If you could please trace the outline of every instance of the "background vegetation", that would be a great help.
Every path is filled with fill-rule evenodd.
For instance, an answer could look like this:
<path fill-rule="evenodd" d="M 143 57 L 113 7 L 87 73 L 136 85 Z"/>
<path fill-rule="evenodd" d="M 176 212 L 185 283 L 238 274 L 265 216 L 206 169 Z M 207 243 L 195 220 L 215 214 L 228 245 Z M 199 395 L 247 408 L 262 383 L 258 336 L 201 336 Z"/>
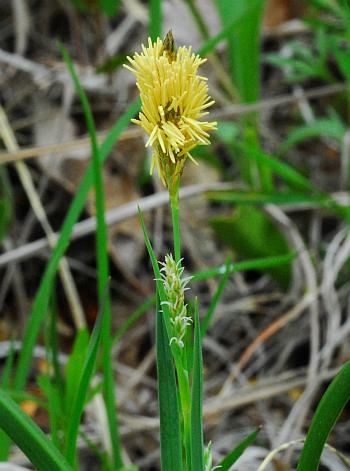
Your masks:
<path fill-rule="evenodd" d="M 173 361 L 159 314 L 155 316 L 154 276 L 147 249 L 154 264 L 172 249 L 172 220 L 166 193 L 155 176 L 149 176 L 150 158 L 142 131 L 129 123 L 140 107 L 133 78 L 121 65 L 150 36 L 154 39 L 172 29 L 177 45 L 189 45 L 208 60 L 202 70 L 216 103 L 209 117 L 219 122 L 210 147 L 199 147 L 193 152 L 200 165 L 186 164 L 180 195 L 181 246 L 187 275 L 193 275 L 187 302 L 195 320 L 195 336 L 186 361 L 192 365 L 192 403 L 199 407 L 192 411 L 192 446 L 201 450 L 191 469 L 203 466 L 200 418 L 202 411 L 205 443 L 212 441 L 213 466 L 221 464 L 223 470 L 316 470 L 325 440 L 320 469 L 341 470 L 349 468 L 349 411 L 345 406 L 349 397 L 349 273 L 350 93 L 350 12 L 347 0 L 204 0 L 52 1 L 16 0 L 0 3 L 0 134 L 2 148 L 0 154 L 0 382 L 0 459 L 38 469 L 99 469 L 160 470 L 160 443 L 157 390 L 156 352 L 170 368 L 158 369 L 170 407 L 177 402 L 176 381 L 168 375 Z M 144 214 L 143 233 L 138 216 L 138 205 Z M 168 457 L 176 468 L 176 453 Z M 302 455 L 303 439 L 311 428 Z"/>

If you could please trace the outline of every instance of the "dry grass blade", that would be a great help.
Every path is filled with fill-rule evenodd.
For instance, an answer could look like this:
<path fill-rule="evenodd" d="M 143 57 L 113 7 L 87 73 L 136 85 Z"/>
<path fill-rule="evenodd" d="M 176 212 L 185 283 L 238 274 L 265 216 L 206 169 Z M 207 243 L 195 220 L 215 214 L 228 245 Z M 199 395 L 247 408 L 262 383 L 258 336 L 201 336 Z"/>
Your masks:
<path fill-rule="evenodd" d="M 314 302 L 314 295 L 306 294 L 303 299 L 286 313 L 273 322 L 260 333 L 249 346 L 245 349 L 238 362 L 237 366 L 230 375 L 230 380 L 233 381 L 237 377 L 259 347 L 273 335 L 286 326 L 288 323 L 293 321 L 299 317 L 303 312 L 307 308 Z"/>
<path fill-rule="evenodd" d="M 25 149 L 17 149 L 19 150 L 5 153 L 0 153 L 0 165 L 27 159 L 40 157 L 49 154 L 61 153 L 84 148 L 88 149 L 90 146 L 90 141 L 88 137 L 66 142 Z M 137 138 L 142 136 L 142 131 L 139 129 L 128 129 L 120 136 L 119 142 Z M 98 143 L 102 143 L 108 132 L 99 132 L 97 136 Z"/>
<path fill-rule="evenodd" d="M 45 211 L 38 194 L 34 186 L 30 172 L 24 162 L 16 162 L 15 166 L 21 182 L 26 193 L 32 208 L 38 220 L 42 226 L 46 234 L 48 242 L 51 247 L 55 245 L 57 238 L 54 233 L 47 218 Z M 78 329 L 82 328 L 86 325 L 84 313 L 70 268 L 66 258 L 63 258 L 60 263 L 59 271 L 71 310 L 75 325 Z M 18 146 L 6 116 L 2 108 L 0 106 L 0 132 L 7 149 L 12 152 L 18 152 Z"/>
<path fill-rule="evenodd" d="M 167 204 L 168 200 L 168 193 L 163 191 L 163 192 L 148 196 L 136 201 L 125 204 L 106 212 L 106 225 L 112 225 L 131 218 L 137 215 L 138 205 L 145 212 Z M 0 267 L 5 266 L 9 263 L 29 258 L 45 249 L 49 248 L 50 245 L 46 239 L 41 239 L 27 244 L 0 255 Z M 212 182 L 202 184 L 190 185 L 180 190 L 180 198 L 188 198 L 192 196 L 202 194 L 209 191 L 232 188 L 232 184 Z M 76 224 L 72 234 L 72 240 L 76 240 L 84 236 L 94 233 L 96 226 L 96 221 L 94 217 L 90 217 L 83 221 Z M 57 232 L 54 237 L 58 237 Z"/>
<path fill-rule="evenodd" d="M 243 105 L 231 105 L 227 106 L 221 110 L 215 111 L 211 114 L 212 118 L 224 120 L 237 116 L 254 112 L 259 112 L 269 110 L 281 106 L 289 105 L 297 103 L 301 100 L 299 96 L 289 94 L 266 99 L 265 99 L 255 103 Z M 341 93 L 349 89 L 348 85 L 344 83 L 335 84 L 318 87 L 304 92 L 303 97 L 307 99 L 320 98 Z"/>

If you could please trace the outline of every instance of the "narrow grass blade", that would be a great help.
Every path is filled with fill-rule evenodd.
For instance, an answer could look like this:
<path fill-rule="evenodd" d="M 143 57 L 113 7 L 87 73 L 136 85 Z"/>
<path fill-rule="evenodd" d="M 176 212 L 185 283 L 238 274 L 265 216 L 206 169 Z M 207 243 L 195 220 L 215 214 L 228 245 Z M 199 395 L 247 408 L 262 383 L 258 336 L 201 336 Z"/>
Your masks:
<path fill-rule="evenodd" d="M 80 377 L 70 412 L 68 427 L 65 439 L 65 456 L 69 464 L 74 467 L 76 455 L 76 446 L 78 435 L 79 426 L 89 386 L 95 367 L 98 349 L 100 344 L 103 324 L 104 306 L 104 302 L 101 306 L 99 315 L 95 324 L 90 340 L 84 364 L 81 372 Z"/>
<path fill-rule="evenodd" d="M 284 255 L 260 258 L 249 260 L 242 262 L 238 262 L 231 264 L 229 268 L 231 273 L 252 270 L 260 270 L 274 267 L 290 263 L 297 255 L 297 252 L 294 251 Z M 206 280 L 213 277 L 222 275 L 225 273 L 226 267 L 225 265 L 221 265 L 221 266 L 202 271 L 197 273 L 192 277 L 192 281 L 201 281 Z"/>
<path fill-rule="evenodd" d="M 181 349 L 176 342 L 172 342 L 170 346 L 170 350 L 173 356 L 176 366 L 178 385 L 183 422 L 184 436 L 184 444 L 186 456 L 186 463 L 189 463 L 190 457 L 190 403 L 191 399 L 190 390 L 187 372 L 184 369 L 182 363 L 182 354 Z M 163 311 L 163 318 L 168 341 L 168 343 L 172 337 L 172 333 L 169 307 L 157 260 L 148 235 L 143 216 L 141 211 L 139 210 L 140 218 L 146 245 L 152 264 L 155 276 L 157 291 Z"/>
<path fill-rule="evenodd" d="M 0 390 L 0 421 L 1 427 L 6 433 L 20 448 L 38 471 L 72 471 L 72 469 L 63 457 L 41 430 L 20 408 L 4 391 Z"/>
<path fill-rule="evenodd" d="M 112 345 L 111 336 L 111 310 L 109 294 L 104 292 L 108 285 L 109 273 L 107 229 L 105 219 L 105 211 L 104 194 L 102 174 L 102 162 L 98 145 L 93 115 L 86 95 L 81 85 L 77 74 L 67 51 L 62 46 L 61 50 L 83 107 L 84 114 L 91 142 L 92 156 L 92 164 L 95 192 L 95 198 L 97 225 L 97 232 L 96 251 L 98 278 L 98 293 L 100 305 L 103 304 L 105 312 L 103 317 L 102 334 L 104 353 L 102 361 L 102 365 L 104 377 L 104 386 L 103 391 L 108 420 L 109 431 L 112 448 L 114 464 L 116 468 L 121 468 L 123 465 L 120 440 L 118 429 L 115 399 L 115 393 L 112 363 L 112 358 L 111 349 Z"/>
<path fill-rule="evenodd" d="M 296 252 L 292 252 L 285 255 L 277 257 L 268 257 L 260 259 L 255 259 L 243 262 L 239 262 L 229 265 L 229 270 L 228 275 L 235 272 L 240 272 L 248 270 L 253 270 L 257 268 L 268 268 L 281 265 L 288 264 L 296 257 L 297 253 Z M 113 339 L 113 343 L 117 342 L 133 325 L 134 323 L 144 315 L 151 306 L 155 304 L 155 296 L 153 295 L 146 300 L 117 330 Z M 202 281 L 212 277 L 221 276 L 225 275 L 226 271 L 226 265 L 222 265 L 222 266 L 199 272 L 193 275 L 192 281 Z"/>
<path fill-rule="evenodd" d="M 241 102 L 250 103 L 258 101 L 260 96 L 260 49 L 261 45 L 260 36 L 261 23 L 265 0 L 215 0 L 224 27 L 234 18 L 241 15 L 241 19 L 228 38 L 228 47 L 231 78 L 237 92 L 238 97 Z M 267 167 L 256 162 L 252 159 L 248 160 L 239 152 L 237 158 L 242 177 L 250 186 L 271 190 L 273 186 L 271 172 Z M 243 131 L 242 136 L 243 142 L 254 148 L 260 149 L 259 137 L 257 128 L 256 113 L 252 113 L 242 117 Z"/>
<path fill-rule="evenodd" d="M 327 439 L 330 433 L 337 421 L 345 406 L 350 399 L 350 361 L 348 361 L 341 369 L 328 387 L 321 400 L 317 408 L 311 423 L 305 442 L 297 468 L 297 471 L 318 471 L 321 454 Z"/>
<path fill-rule="evenodd" d="M 63 416 L 63 412 L 61 408 L 61 401 L 62 397 L 59 392 L 57 386 L 51 379 L 49 375 L 40 375 L 37 379 L 37 383 L 42 393 L 46 396 L 48 404 L 47 408 L 49 417 L 50 434 L 51 440 L 54 446 L 58 449 L 60 449 L 60 441 L 59 434 L 60 424 L 60 420 Z"/>
<path fill-rule="evenodd" d="M 149 238 L 147 230 L 141 210 L 139 208 L 139 214 L 142 228 L 146 245 L 151 261 L 155 277 L 157 292 L 162 306 L 162 310 L 164 315 L 163 317 L 169 341 L 170 341 L 172 332 L 171 328 L 170 315 L 168 303 L 168 299 L 166 295 L 159 268 L 158 262 L 155 255 L 151 242 Z M 181 357 L 181 351 L 179 347 L 175 341 L 171 345 L 171 351 L 178 365 L 182 364 Z M 187 386 L 182 386 L 187 390 L 188 384 L 187 378 L 184 377 L 184 373 L 182 368 L 177 369 L 179 383 L 183 382 Z M 188 398 L 189 400 L 189 391 L 186 391 Z M 180 388 L 182 387 L 180 384 Z"/>
<path fill-rule="evenodd" d="M 203 434 L 203 419 L 202 415 L 203 397 L 203 363 L 202 356 L 201 333 L 198 309 L 198 302 L 196 299 L 194 309 L 194 338 L 193 361 L 193 375 L 191 401 L 191 459 L 192 471 L 204 471 L 204 457 Z"/>
<path fill-rule="evenodd" d="M 299 143 L 311 138 L 320 137 L 324 138 L 329 137 L 335 139 L 341 143 L 346 129 L 339 117 L 335 115 L 328 118 L 315 120 L 315 121 L 299 127 L 289 132 L 288 136 L 279 149 L 279 153 L 282 154 L 292 147 Z"/>
<path fill-rule="evenodd" d="M 243 151 L 246 156 L 265 166 L 278 175 L 288 184 L 292 187 L 295 187 L 302 191 L 311 192 L 314 196 L 319 197 L 324 206 L 332 210 L 349 222 L 350 219 L 349 208 L 340 205 L 328 195 L 310 182 L 308 178 L 305 177 L 300 173 L 289 165 L 270 155 L 266 154 L 259 150 L 245 145 L 238 145 L 237 148 Z"/>
<path fill-rule="evenodd" d="M 218 44 L 229 37 L 231 37 L 233 31 L 237 29 L 238 25 L 247 17 L 253 13 L 256 7 L 256 2 L 261 0 L 256 0 L 251 2 L 247 2 L 247 8 L 239 12 L 232 18 L 232 16 L 229 16 L 229 21 L 226 22 L 222 30 L 216 35 L 212 37 L 199 49 L 198 54 L 204 56 L 213 51 Z"/>
<path fill-rule="evenodd" d="M 100 444 L 95 442 L 93 438 L 89 438 L 91 437 L 85 433 L 81 431 L 80 430 L 80 435 L 82 439 L 85 443 L 87 448 L 88 448 L 94 453 L 100 464 L 100 467 L 101 471 L 112 471 L 107 453 L 103 450 L 101 450 Z M 122 468 L 121 470 L 117 470 L 119 471 L 123 471 Z M 138 471 L 137 469 L 134 471 Z"/>
<path fill-rule="evenodd" d="M 157 304 L 156 321 L 156 339 L 157 361 L 158 392 L 160 423 L 161 466 L 162 470 L 171 471 L 180 471 L 183 469 L 182 464 L 182 446 L 180 430 L 179 407 L 173 359 L 165 326 L 164 317 L 158 296 Z"/>
<path fill-rule="evenodd" d="M 156 300 L 156 296 L 154 295 L 150 297 L 140 306 L 132 313 L 129 316 L 121 325 L 117 330 L 114 335 L 112 342 L 113 344 L 119 341 L 124 335 L 132 326 L 136 322 L 145 314 L 150 307 L 154 305 Z"/>
<path fill-rule="evenodd" d="M 52 366 L 54 381 L 57 387 L 61 401 L 61 409 L 63 412 L 64 406 L 64 383 L 62 375 L 61 368 L 59 360 L 58 341 L 57 334 L 57 304 L 54 292 L 53 294 L 49 319 L 48 333 L 47 344 L 47 350 L 50 354 L 49 360 Z"/>
<path fill-rule="evenodd" d="M 15 356 L 14 341 L 12 337 L 11 342 L 11 346 L 5 361 L 5 363 L 2 374 L 1 381 L 1 387 L 5 390 L 10 389 L 11 380 L 11 376 L 13 372 L 13 368 Z M 9 438 L 4 431 L 0 428 L 0 461 L 6 461 L 8 453 L 9 443 Z"/>
<path fill-rule="evenodd" d="M 9 389 L 10 387 L 11 380 L 11 376 L 13 372 L 13 368 L 15 356 L 14 341 L 13 337 L 12 339 L 11 337 L 10 344 L 10 348 L 8 353 L 6 357 L 5 364 L 3 368 L 1 379 L 1 387 L 4 389 Z"/>
<path fill-rule="evenodd" d="M 106 226 L 104 218 L 104 194 L 101 168 L 102 164 L 100 156 L 100 151 L 98 147 L 96 132 L 93 115 L 86 95 L 83 89 L 70 57 L 65 48 L 61 46 L 61 51 L 69 71 L 82 105 L 91 143 L 92 155 L 92 164 L 95 192 L 95 199 L 97 223 L 97 249 L 98 279 L 98 287 L 100 302 L 108 279 L 108 264 L 107 241 Z"/>
<path fill-rule="evenodd" d="M 48 405 L 47 401 L 44 400 L 33 394 L 25 392 L 15 392 L 11 390 L 3 390 L 17 403 L 19 403 L 25 401 L 29 401 L 37 405 L 37 406 L 46 410 L 48 410 Z"/>
<path fill-rule="evenodd" d="M 201 10 L 197 4 L 197 0 L 186 0 L 187 5 L 192 15 L 193 19 L 195 22 L 198 30 L 201 34 L 202 37 L 207 40 L 210 36 L 210 33 L 207 25 L 203 17 Z"/>
<path fill-rule="evenodd" d="M 228 25 L 232 19 L 241 16 L 241 19 L 228 38 L 229 50 L 230 67 L 232 79 L 240 95 L 240 99 L 244 102 L 255 102 L 259 96 L 260 70 L 259 57 L 260 37 L 259 32 L 265 0 L 216 0 L 216 4 L 224 26 Z"/>
<path fill-rule="evenodd" d="M 82 371 L 86 356 L 89 340 L 89 334 L 86 328 L 79 331 L 74 339 L 74 343 L 64 370 L 65 387 L 64 402 L 64 409 L 67 417 L 70 417 L 76 391 L 78 388 L 80 373 Z"/>
<path fill-rule="evenodd" d="M 156 41 L 156 39 L 162 35 L 162 0 L 150 0 L 149 5 L 149 35 L 152 41 Z"/>
<path fill-rule="evenodd" d="M 246 156 L 260 162 L 270 168 L 274 172 L 280 176 L 287 183 L 298 187 L 303 190 L 315 191 L 316 189 L 310 182 L 307 178 L 302 175 L 297 171 L 287 164 L 270 155 L 266 154 L 265 153 L 254 148 L 243 145 L 237 146 L 244 152 Z"/>
<path fill-rule="evenodd" d="M 285 235 L 280 228 L 266 213 L 252 206 L 245 207 L 240 206 L 231 214 L 214 217 L 210 220 L 210 224 L 214 229 L 217 237 L 229 247 L 230 247 L 233 253 L 240 254 L 244 259 L 286 255 L 289 251 L 289 247 Z M 286 290 L 290 284 L 291 280 L 291 267 L 284 266 L 271 268 L 265 271 L 278 283 L 280 287 Z"/>
<path fill-rule="evenodd" d="M 250 445 L 254 442 L 262 427 L 258 427 L 258 428 L 247 436 L 220 462 L 219 467 L 220 471 L 229 471 L 232 466 L 240 457 L 249 445 Z"/>
<path fill-rule="evenodd" d="M 219 284 L 215 293 L 208 308 L 207 312 L 201 324 L 201 335 L 203 339 L 208 329 L 213 316 L 225 288 L 231 272 L 230 268 L 231 266 L 231 261 L 232 260 L 228 259 L 225 266 L 225 271 L 220 280 Z"/>
<path fill-rule="evenodd" d="M 207 194 L 208 198 L 214 201 L 217 201 L 242 205 L 253 205 L 260 206 L 268 204 L 285 205 L 294 205 L 312 203 L 310 204 L 323 205 L 328 204 L 331 198 L 326 195 L 313 195 L 304 193 L 288 191 L 270 192 L 260 192 L 232 190 L 225 190 L 221 191 L 210 192 Z"/>
<path fill-rule="evenodd" d="M 55 275 L 60 261 L 68 247 L 74 225 L 77 221 L 84 206 L 88 194 L 93 182 L 92 166 L 90 165 L 85 174 L 75 196 L 64 221 L 59 239 L 52 254 L 44 273 L 32 307 L 31 314 L 27 324 L 22 347 L 19 357 L 17 366 L 14 386 L 18 390 L 23 389 L 29 372 L 33 349 L 43 320 L 46 314 Z M 138 110 L 140 105 L 139 100 L 136 100 L 119 119 L 115 125 L 108 134 L 101 147 L 100 158 L 104 161 L 117 141 L 121 133 Z"/>
<path fill-rule="evenodd" d="M 228 277 L 232 273 L 258 269 L 271 268 L 288 264 L 297 256 L 297 252 L 291 252 L 286 255 L 267 257 L 240 262 L 230 263 L 228 273 L 226 270 L 226 265 L 223 265 L 195 273 L 192 278 L 193 282 L 203 281 L 218 276 L 222 277 L 227 273 Z M 117 331 L 113 340 L 113 342 L 117 342 L 132 326 L 155 302 L 155 296 L 151 296 L 147 301 L 138 308 L 130 318 L 123 323 Z"/>
<path fill-rule="evenodd" d="M 141 210 L 139 209 L 140 220 L 143 232 L 146 245 L 151 261 L 155 277 L 157 292 L 161 302 L 164 315 L 164 319 L 166 330 L 169 339 L 170 341 L 171 335 L 170 316 L 169 307 L 167 303 L 168 300 L 166 296 L 165 290 L 163 284 L 161 280 L 162 279 L 158 263 L 150 240 Z M 172 353 L 179 358 L 178 352 L 175 343 L 172 343 L 173 347 L 171 349 Z"/>
<path fill-rule="evenodd" d="M 51 439 L 56 448 L 61 449 L 60 431 L 62 428 L 62 420 L 65 416 L 64 412 L 64 386 L 58 358 L 57 331 L 57 315 L 55 298 L 53 294 L 48 318 L 46 322 L 45 333 L 46 359 L 49 366 L 49 372 L 38 377 L 38 385 L 47 397 Z"/>

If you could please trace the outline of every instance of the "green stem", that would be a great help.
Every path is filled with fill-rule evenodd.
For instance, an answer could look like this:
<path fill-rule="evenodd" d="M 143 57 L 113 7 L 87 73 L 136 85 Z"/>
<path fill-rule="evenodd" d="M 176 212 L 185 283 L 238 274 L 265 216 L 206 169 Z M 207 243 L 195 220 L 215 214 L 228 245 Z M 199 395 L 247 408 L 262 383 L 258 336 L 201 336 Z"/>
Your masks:
<path fill-rule="evenodd" d="M 156 41 L 158 37 L 161 37 L 162 31 L 162 4 L 161 0 L 151 0 L 149 3 L 149 36 L 151 37 L 152 41 Z"/>
<path fill-rule="evenodd" d="M 181 259 L 180 231 L 179 216 L 179 184 L 180 178 L 178 177 L 176 182 L 174 186 L 169 189 L 169 196 L 172 215 L 173 232 L 174 246 L 174 254 L 176 263 L 178 263 Z"/>
<path fill-rule="evenodd" d="M 183 439 L 185 451 L 186 469 L 188 471 L 190 470 L 191 462 L 191 394 L 188 373 L 183 367 L 183 366 L 175 357 L 175 366 L 177 374 L 180 400 L 183 423 Z"/>
<path fill-rule="evenodd" d="M 188 372 L 183 361 L 183 355 L 174 355 L 175 366 L 177 375 L 179 394 L 183 424 L 183 441 L 185 452 L 185 461 L 186 471 L 191 471 L 191 392 Z M 174 185 L 170 186 L 169 191 L 169 195 L 172 217 L 175 260 L 178 264 L 181 260 L 180 230 L 179 213 L 179 193 L 180 177 L 177 178 Z"/>

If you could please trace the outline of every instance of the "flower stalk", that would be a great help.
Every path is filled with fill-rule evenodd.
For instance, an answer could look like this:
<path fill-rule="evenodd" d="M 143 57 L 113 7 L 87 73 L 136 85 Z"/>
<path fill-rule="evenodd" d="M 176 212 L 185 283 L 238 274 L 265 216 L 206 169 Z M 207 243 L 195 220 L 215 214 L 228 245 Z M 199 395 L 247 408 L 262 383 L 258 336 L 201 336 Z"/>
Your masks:
<path fill-rule="evenodd" d="M 179 263 L 181 259 L 181 243 L 180 232 L 179 209 L 179 190 L 180 178 L 178 177 L 175 183 L 169 190 L 169 198 L 172 217 L 173 235 L 174 252 L 175 258 L 176 263 Z"/>
<path fill-rule="evenodd" d="M 162 302 L 166 316 L 167 332 L 175 366 L 182 421 L 182 433 L 184 464 L 184 471 L 192 470 L 191 437 L 191 368 L 188 364 L 188 352 L 186 352 L 186 337 L 192 324 L 192 319 L 188 313 L 185 301 L 185 291 L 190 278 L 184 278 L 181 255 L 179 211 L 179 192 L 180 180 L 187 158 L 196 163 L 190 152 L 197 146 L 210 144 L 209 132 L 216 128 L 216 123 L 201 120 L 208 114 L 207 109 L 214 103 L 208 94 L 207 78 L 198 75 L 198 69 L 206 60 L 193 53 L 191 48 L 183 47 L 176 49 L 171 30 L 162 41 L 159 37 L 153 44 L 150 38 L 147 47 L 142 46 L 142 52 L 128 58 L 130 65 L 124 66 L 136 76 L 136 84 L 140 92 L 142 106 L 138 118 L 131 121 L 143 128 L 148 136 L 146 147 L 151 146 L 153 150 L 151 169 L 151 175 L 155 168 L 163 184 L 169 190 L 169 199 L 172 217 L 174 256 L 167 255 L 160 271 L 161 281 L 158 273 L 157 282 L 162 281 L 165 295 Z"/>

